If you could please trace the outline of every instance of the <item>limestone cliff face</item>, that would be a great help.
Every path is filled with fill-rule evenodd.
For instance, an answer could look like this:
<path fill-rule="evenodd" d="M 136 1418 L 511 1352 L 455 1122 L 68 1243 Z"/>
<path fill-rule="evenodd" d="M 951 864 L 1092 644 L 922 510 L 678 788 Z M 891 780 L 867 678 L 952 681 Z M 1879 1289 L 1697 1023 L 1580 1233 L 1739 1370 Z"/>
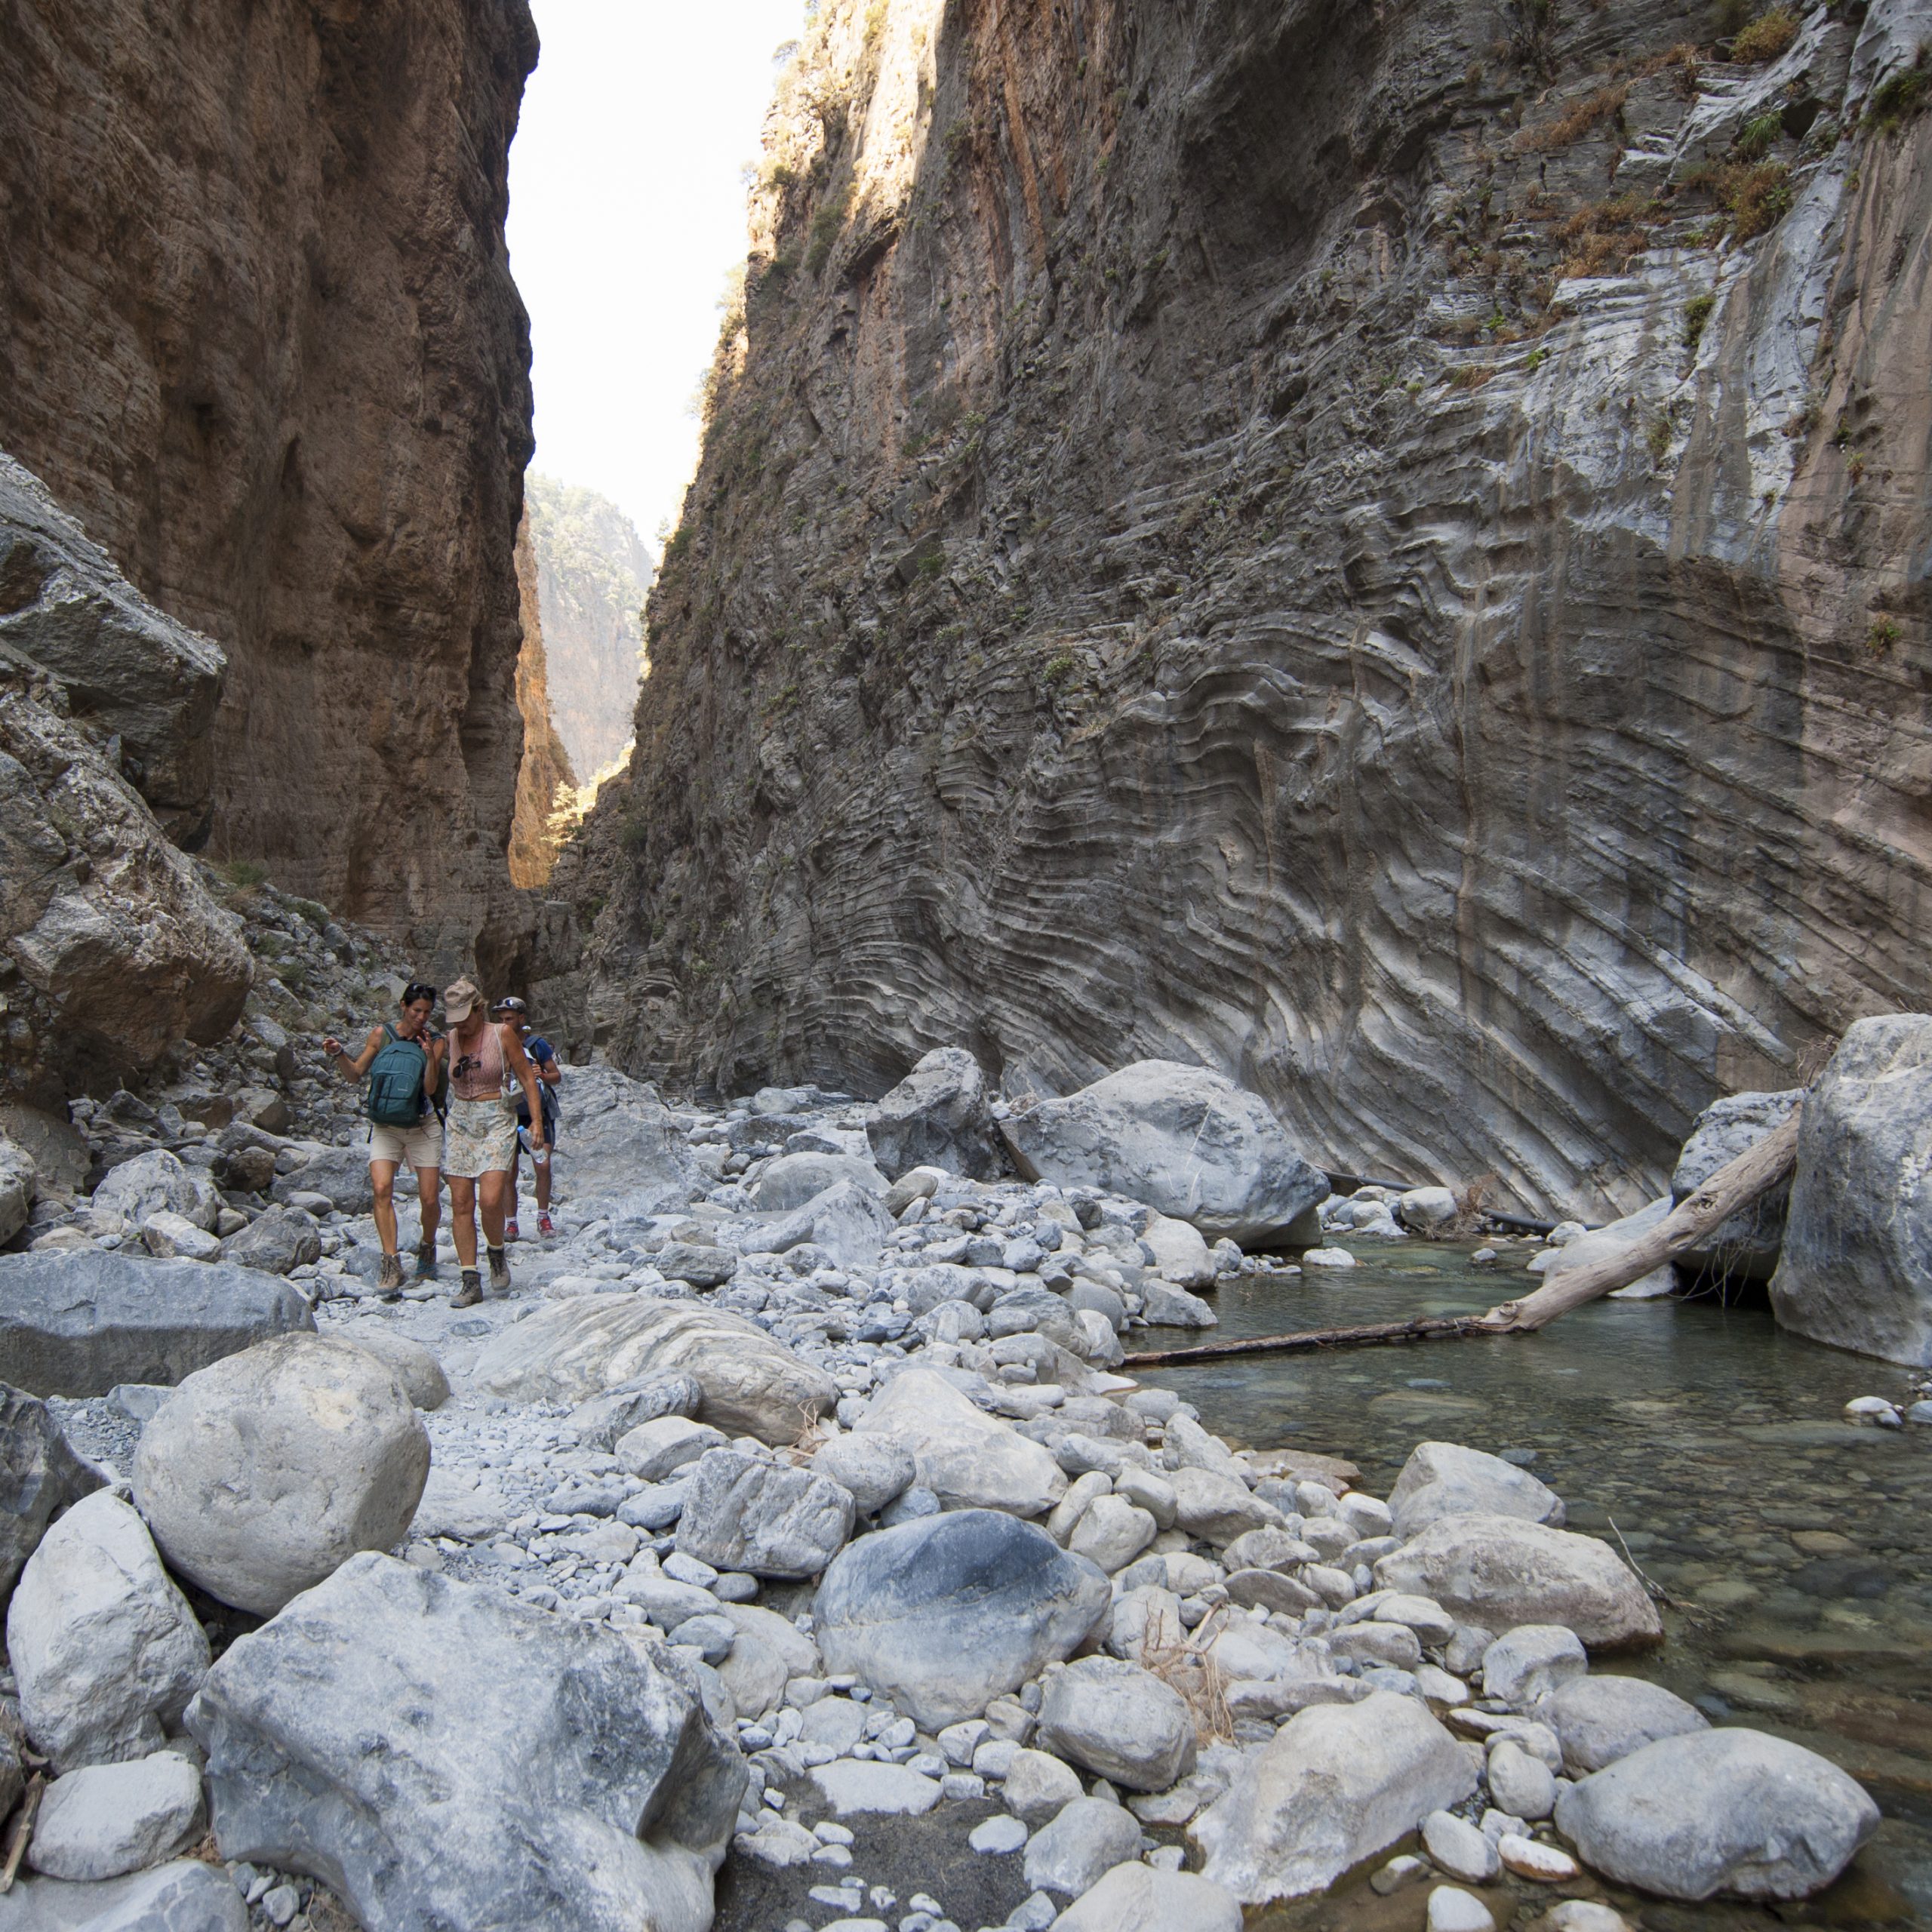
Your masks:
<path fill-rule="evenodd" d="M 527 326 L 503 245 L 506 151 L 537 42 L 525 0 L 312 0 L 267 8 L 235 0 L 157 7 L 131 0 L 12 8 L 0 46 L 0 441 L 40 475 L 147 595 L 225 649 L 229 669 L 214 735 L 214 854 L 266 861 L 275 879 L 409 943 L 420 970 L 500 952 L 515 914 L 504 860 L 521 746 L 514 684 L 519 633 L 512 549 L 530 440 Z"/>
<path fill-rule="evenodd" d="M 1923 379 L 1932 188 L 1924 0 L 1773 14 L 1732 42 L 1717 13 L 1654 0 L 1096 0 L 1071 7 L 827 0 L 771 118 L 742 312 L 727 319 L 702 467 L 654 596 L 632 781 L 606 795 L 565 877 L 594 924 L 600 1015 L 625 1060 L 728 1083 L 809 1069 L 877 1089 L 933 1043 L 966 1042 L 1012 1087 L 1064 1089 L 1143 1054 L 1206 1061 L 1260 1088 L 1312 1155 L 1343 1168 L 1461 1179 L 1493 1168 L 1519 1204 L 1601 1214 L 1661 1191 L 1690 1118 L 1721 1088 L 1786 1086 L 1808 1048 L 1855 1014 L 1929 1001 L 1926 558 L 1932 398 Z"/>
<path fill-rule="evenodd" d="M 614 764 L 629 740 L 642 660 L 641 612 L 656 560 L 628 516 L 614 503 L 593 491 L 532 473 L 525 482 L 549 659 L 552 711 L 574 765 L 588 780 Z"/>
<path fill-rule="evenodd" d="M 519 888 L 537 889 L 547 883 L 555 861 L 558 841 L 556 816 L 577 784 L 571 764 L 553 721 L 546 645 L 540 609 L 537 565 L 530 545 L 530 518 L 527 511 L 517 532 L 515 556 L 523 641 L 516 672 L 516 700 L 523 726 L 523 749 L 508 856 L 511 881 Z"/>

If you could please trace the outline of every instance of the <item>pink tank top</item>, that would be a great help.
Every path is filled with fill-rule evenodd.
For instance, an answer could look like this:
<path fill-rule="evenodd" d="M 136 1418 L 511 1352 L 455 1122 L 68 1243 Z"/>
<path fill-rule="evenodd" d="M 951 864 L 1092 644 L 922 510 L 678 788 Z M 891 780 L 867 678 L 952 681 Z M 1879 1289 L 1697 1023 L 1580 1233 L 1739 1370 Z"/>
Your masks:
<path fill-rule="evenodd" d="M 451 1089 L 457 1098 L 469 1100 L 497 1098 L 503 1094 L 504 1058 L 499 1026 L 494 1022 L 487 1023 L 481 1041 L 466 1056 L 452 1038 L 451 1049 L 457 1056 L 452 1070 Z M 454 1071 L 454 1065 L 466 1058 L 471 1063 L 467 1070 L 460 1074 Z"/>

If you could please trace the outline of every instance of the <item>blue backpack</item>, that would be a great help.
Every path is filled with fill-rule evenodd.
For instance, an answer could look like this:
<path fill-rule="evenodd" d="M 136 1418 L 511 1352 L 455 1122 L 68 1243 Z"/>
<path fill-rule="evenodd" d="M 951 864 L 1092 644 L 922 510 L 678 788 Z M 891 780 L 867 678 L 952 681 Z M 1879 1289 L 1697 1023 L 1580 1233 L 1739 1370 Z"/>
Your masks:
<path fill-rule="evenodd" d="M 425 1048 L 415 1040 L 403 1038 L 387 1023 L 384 1024 L 385 1042 L 376 1055 L 368 1075 L 366 1113 L 372 1124 L 405 1128 L 416 1127 L 424 1112 L 424 1080 L 429 1057 Z"/>

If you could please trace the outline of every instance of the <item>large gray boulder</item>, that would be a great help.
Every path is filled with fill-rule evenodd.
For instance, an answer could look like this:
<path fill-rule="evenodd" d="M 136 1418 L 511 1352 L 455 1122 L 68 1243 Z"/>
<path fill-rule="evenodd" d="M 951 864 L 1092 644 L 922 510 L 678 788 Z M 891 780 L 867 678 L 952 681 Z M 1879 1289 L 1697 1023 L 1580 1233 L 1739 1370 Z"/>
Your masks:
<path fill-rule="evenodd" d="M 6 1932 L 249 1932 L 250 1914 L 241 1894 L 221 1867 L 183 1857 L 121 1879 L 82 1884 L 53 1879 L 24 1878 L 11 1897 L 18 1902 L 17 1916 L 0 1918 Z"/>
<path fill-rule="evenodd" d="M 712 1877 L 724 1853 L 747 1776 L 735 1748 L 714 1729 L 694 1687 L 606 1627 L 551 1616 L 486 1587 L 458 1583 L 372 1553 L 358 1557 L 224 1653 L 188 1713 L 188 1727 L 208 1751 L 207 1784 L 217 1841 L 224 1855 L 327 1875 L 360 1924 L 390 1932 L 445 1932 L 453 1926 L 569 1927 L 575 1932 L 700 1932 L 710 1921 Z"/>
<path fill-rule="evenodd" d="M 93 1206 L 97 1210 L 119 1215 L 135 1227 L 155 1214 L 165 1211 L 179 1214 L 202 1230 L 212 1230 L 222 1204 L 219 1192 L 205 1172 L 186 1168 L 176 1155 L 165 1149 L 155 1148 L 111 1168 L 93 1192 Z"/>
<path fill-rule="evenodd" d="M 890 1184 L 887 1178 L 872 1161 L 847 1154 L 818 1151 L 789 1153 L 770 1160 L 750 1190 L 754 1204 L 760 1211 L 773 1212 L 796 1209 L 841 1181 L 849 1181 L 882 1201 Z"/>
<path fill-rule="evenodd" d="M 673 1370 L 695 1377 L 704 1392 L 696 1418 L 732 1435 L 749 1434 L 773 1446 L 790 1444 L 819 1417 L 835 1407 L 841 1392 L 829 1374 L 806 1362 L 749 1320 L 709 1306 L 636 1295 L 589 1296 L 552 1303 L 499 1332 L 480 1352 L 472 1377 L 485 1392 L 510 1401 L 583 1403 L 648 1375 Z"/>
<path fill-rule="evenodd" d="M 1507 1630 L 1524 1624 L 1562 1624 L 1591 1649 L 1611 1649 L 1655 1643 L 1663 1635 L 1659 1614 L 1638 1578 L 1608 1546 L 1589 1537 L 1517 1517 L 1494 1514 L 1461 1514 L 1441 1517 L 1374 1566 L 1377 1587 L 1429 1597 L 1460 1621 L 1491 1630 Z"/>
<path fill-rule="evenodd" d="M 855 1508 L 851 1493 L 825 1476 L 730 1449 L 715 1448 L 700 1456 L 690 1470 L 675 1541 L 678 1549 L 719 1570 L 780 1579 L 804 1579 L 823 1571 L 851 1536 Z"/>
<path fill-rule="evenodd" d="M 1112 1869 L 1138 1853 L 1140 1835 L 1138 1821 L 1118 1802 L 1082 1796 L 1070 1801 L 1026 1844 L 1023 1867 L 1026 1884 L 1035 1889 L 1075 1897 L 1091 1890 Z"/>
<path fill-rule="evenodd" d="M 1283 1237 L 1298 1216 L 1327 1197 L 1327 1178 L 1297 1152 L 1264 1101 L 1215 1071 L 1166 1060 L 1135 1063 L 1068 1097 L 1017 1108 L 1006 1126 L 1007 1138 L 1030 1178 L 1107 1189 L 1191 1223 L 1210 1241 L 1226 1237 L 1245 1247 L 1264 1246 Z"/>
<path fill-rule="evenodd" d="M 1802 1089 L 1773 1092 L 1744 1092 L 1719 1098 L 1699 1115 L 1681 1152 L 1671 1183 L 1673 1203 L 1682 1202 L 1723 1167 L 1755 1145 L 1785 1121 L 1804 1096 Z M 1770 1190 L 1723 1223 L 1706 1240 L 1679 1257 L 1685 1268 L 1720 1273 L 1729 1281 L 1767 1282 L 1775 1269 L 1783 1243 L 1790 1192 L 1788 1182 Z"/>
<path fill-rule="evenodd" d="M 911 1454 L 880 1436 L 860 1435 L 848 1432 L 833 1436 L 822 1443 L 814 1454 L 813 1467 L 851 1494 L 856 1510 L 860 1515 L 874 1515 L 894 1500 L 916 1481 L 916 1464 Z"/>
<path fill-rule="evenodd" d="M 1387 1499 L 1395 1534 L 1411 1537 L 1444 1515 L 1475 1513 L 1511 1515 L 1560 1527 L 1565 1520 L 1561 1498 L 1528 1472 L 1491 1454 L 1452 1443 L 1431 1441 L 1417 1444 L 1405 1462 Z"/>
<path fill-rule="evenodd" d="M 0 1606 L 4 1606 L 23 1564 L 34 1552 L 50 1523 L 72 1504 L 102 1485 L 103 1477 L 74 1453 L 43 1401 L 5 1383 L 0 1383 Z"/>
<path fill-rule="evenodd" d="M 827 1569 L 814 1601 L 815 1632 L 828 1669 L 854 1673 L 930 1730 L 980 1714 L 993 1698 L 1016 1689 L 1049 1663 L 1065 1660 L 1084 1641 L 1109 1602 L 1109 1585 L 1097 1566 L 1061 1549 L 1042 1530 L 997 1510 L 965 1509 L 915 1519 L 861 1538 L 848 1546 Z"/>
<path fill-rule="evenodd" d="M 1195 1740 L 1194 1715 L 1179 1693 L 1157 1676 L 1130 1662 L 1112 1657 L 1092 1656 L 1048 1672 L 1038 1719 L 1036 1745 L 1122 1787 L 1144 1792 L 1166 1790 L 1194 1768 Z"/>
<path fill-rule="evenodd" d="M 32 1393 L 76 1397 L 103 1395 L 120 1383 L 172 1384 L 196 1370 L 275 1334 L 314 1329 L 309 1305 L 291 1285 L 250 1269 L 95 1250 L 0 1255 L 0 1358 L 14 1383 Z"/>
<path fill-rule="evenodd" d="M 983 1072 L 972 1054 L 962 1048 L 941 1048 L 924 1054 L 909 1075 L 879 1100 L 867 1123 L 867 1136 L 878 1165 L 894 1180 L 917 1166 L 930 1166 L 977 1180 L 995 1178 L 1004 1168 L 989 1107 Z"/>
<path fill-rule="evenodd" d="M 1591 1674 L 1558 1685 L 1537 1707 L 1537 1715 L 1557 1736 L 1565 1770 L 1574 1777 L 1588 1776 L 1658 1740 L 1708 1728 L 1708 1720 L 1693 1705 L 1665 1687 L 1640 1678 Z"/>
<path fill-rule="evenodd" d="M 302 1208 L 278 1204 L 268 1209 L 222 1244 L 221 1259 L 232 1264 L 270 1274 L 285 1275 L 298 1266 L 314 1263 L 321 1254 L 320 1229 L 312 1216 Z"/>
<path fill-rule="evenodd" d="M 854 1426 L 855 1435 L 883 1440 L 912 1456 L 917 1484 L 932 1491 L 946 1508 L 993 1508 L 1026 1518 L 1044 1515 L 1066 1491 L 1067 1478 L 1044 1447 L 1021 1435 L 1009 1423 L 985 1413 L 951 1383 L 928 1369 L 908 1369 L 892 1379 Z"/>
<path fill-rule="evenodd" d="M 896 1225 L 877 1192 L 848 1177 L 835 1180 L 797 1208 L 766 1221 L 745 1223 L 733 1233 L 743 1252 L 780 1254 L 810 1242 L 824 1250 L 841 1269 L 870 1269 L 878 1266 L 883 1244 Z M 817 1161 L 841 1159 L 844 1157 L 815 1155 L 796 1157 Z"/>
<path fill-rule="evenodd" d="M 270 1188 L 271 1199 L 278 1203 L 288 1203 L 296 1194 L 319 1194 L 343 1213 L 354 1215 L 369 1213 L 374 1199 L 367 1144 L 363 1145 L 326 1148 L 313 1153 L 304 1164 L 278 1177 Z"/>
<path fill-rule="evenodd" d="M 29 1740 L 60 1770 L 145 1755 L 162 1746 L 165 1728 L 176 1725 L 209 1664 L 209 1644 L 183 1597 L 165 1574 L 146 1527 L 133 1508 L 103 1490 L 81 1500 L 52 1525 L 24 1567 L 6 1622 L 8 1654 L 19 1687 L 21 1716 Z"/>
<path fill-rule="evenodd" d="M 693 1160 L 684 1135 L 652 1088 L 606 1066 L 572 1067 L 562 1094 L 568 1121 L 565 1137 L 569 1183 L 579 1201 L 596 1198 L 608 1201 L 618 1214 L 635 1217 L 672 1211 L 700 1197 L 709 1183 Z"/>
<path fill-rule="evenodd" d="M 1206 1857 L 1201 1875 L 1247 1906 L 1322 1891 L 1344 1872 L 1413 1831 L 1430 1812 L 1457 1805 L 1476 1788 L 1478 1754 L 1458 1743 L 1418 1700 L 1378 1691 L 1354 1705 L 1320 1705 L 1298 1712 L 1260 1752 L 1244 1760 L 1225 1795 L 1192 1823 L 1189 1835 Z"/>
<path fill-rule="evenodd" d="M 1923 1151 L 1932 1129 L 1932 1016 L 1901 1014 L 1854 1022 L 1804 1102 L 1784 1242 L 1769 1293 L 1779 1324 L 1816 1340 L 1919 1367 L 1932 1366 L 1932 1192 Z"/>
<path fill-rule="evenodd" d="M 1855 1780 L 1824 1758 L 1783 1739 L 1741 1728 L 1720 1728 L 1655 1741 L 1558 1793 L 1555 1822 L 1587 1865 L 1617 1881 L 1668 1897 L 1696 1902 L 1721 1894 L 1754 1899 L 1804 1898 L 1831 1884 L 1880 1823 L 1878 1807 Z"/>
<path fill-rule="evenodd" d="M 263 1343 L 188 1377 L 155 1414 L 140 1435 L 133 1471 L 135 1498 L 172 1567 L 225 1603 L 269 1616 L 361 1551 L 388 1549 L 400 1540 L 418 1508 L 431 1461 L 429 1440 L 410 1397 L 393 1371 L 377 1357 L 345 1339 L 290 1334 Z"/>

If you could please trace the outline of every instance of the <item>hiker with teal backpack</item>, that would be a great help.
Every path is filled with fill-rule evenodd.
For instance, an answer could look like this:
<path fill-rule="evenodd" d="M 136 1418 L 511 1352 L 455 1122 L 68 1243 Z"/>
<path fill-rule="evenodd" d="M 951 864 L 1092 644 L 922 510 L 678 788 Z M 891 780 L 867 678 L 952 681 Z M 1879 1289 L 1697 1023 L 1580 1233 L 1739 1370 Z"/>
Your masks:
<path fill-rule="evenodd" d="M 418 1182 L 420 1224 L 415 1279 L 425 1283 L 436 1279 L 435 1236 L 440 1218 L 443 1128 L 437 1102 L 445 1083 L 446 1041 L 431 1032 L 429 1022 L 437 996 L 435 987 L 411 981 L 402 992 L 399 1018 L 371 1029 L 360 1054 L 351 1057 L 337 1038 L 325 1039 L 324 1048 L 346 1079 L 368 1080 L 364 1109 L 370 1123 L 369 1161 L 374 1194 L 374 1217 L 383 1251 L 376 1286 L 384 1299 L 396 1300 L 404 1286 L 393 1191 L 395 1174 L 405 1161 L 415 1170 Z"/>

